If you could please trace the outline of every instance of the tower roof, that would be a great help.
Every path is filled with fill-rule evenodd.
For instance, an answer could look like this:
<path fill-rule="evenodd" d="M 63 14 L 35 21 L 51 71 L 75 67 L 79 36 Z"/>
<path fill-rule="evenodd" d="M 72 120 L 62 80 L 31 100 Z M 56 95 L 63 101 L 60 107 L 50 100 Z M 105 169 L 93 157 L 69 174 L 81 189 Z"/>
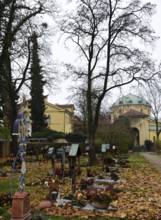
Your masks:
<path fill-rule="evenodd" d="M 138 111 L 134 110 L 129 110 L 129 111 L 119 116 L 122 117 L 129 117 L 132 118 L 130 117 L 137 118 L 144 118 L 148 117 L 148 115 Z"/>
<path fill-rule="evenodd" d="M 124 96 L 116 101 L 113 105 L 112 107 L 116 106 L 125 105 L 145 105 L 151 107 L 150 105 L 144 98 L 134 95 L 130 93 L 131 94 L 129 94 L 125 96 Z"/>

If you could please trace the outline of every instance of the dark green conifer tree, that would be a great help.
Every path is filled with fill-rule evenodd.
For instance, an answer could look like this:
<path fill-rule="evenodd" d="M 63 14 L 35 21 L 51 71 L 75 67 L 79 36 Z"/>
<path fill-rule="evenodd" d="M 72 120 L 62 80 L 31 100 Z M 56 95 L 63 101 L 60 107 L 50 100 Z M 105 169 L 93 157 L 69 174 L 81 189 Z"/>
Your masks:
<path fill-rule="evenodd" d="M 43 77 L 43 72 L 42 67 L 40 64 L 39 53 L 39 49 L 38 45 L 37 36 L 35 32 L 33 35 L 33 40 L 31 56 L 31 89 L 30 93 L 31 97 L 30 106 L 31 112 L 32 128 L 32 132 L 40 131 L 42 128 L 46 127 L 46 123 L 45 122 L 46 118 L 44 112 L 45 114 L 45 101 L 44 103 L 45 96 L 43 95 L 44 91 L 44 86 L 46 82 Z"/>

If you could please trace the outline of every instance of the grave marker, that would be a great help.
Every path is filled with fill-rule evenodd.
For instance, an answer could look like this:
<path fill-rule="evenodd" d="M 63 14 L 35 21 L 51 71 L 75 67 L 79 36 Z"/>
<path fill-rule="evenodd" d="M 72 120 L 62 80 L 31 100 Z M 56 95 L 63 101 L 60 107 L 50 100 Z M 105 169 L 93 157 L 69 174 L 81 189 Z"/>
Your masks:
<path fill-rule="evenodd" d="M 110 147 L 110 144 L 102 144 L 101 148 L 102 156 L 102 161 L 103 163 L 102 168 L 104 172 L 104 154 L 109 151 Z"/>
<path fill-rule="evenodd" d="M 69 160 L 70 172 L 72 180 L 72 193 L 75 193 L 76 187 L 75 179 L 76 173 L 75 174 L 76 162 L 76 158 L 78 158 L 78 162 L 79 168 L 80 170 L 80 163 L 79 158 L 81 154 L 81 153 L 80 149 L 79 144 L 72 144 L 70 149 L 69 156 Z"/>

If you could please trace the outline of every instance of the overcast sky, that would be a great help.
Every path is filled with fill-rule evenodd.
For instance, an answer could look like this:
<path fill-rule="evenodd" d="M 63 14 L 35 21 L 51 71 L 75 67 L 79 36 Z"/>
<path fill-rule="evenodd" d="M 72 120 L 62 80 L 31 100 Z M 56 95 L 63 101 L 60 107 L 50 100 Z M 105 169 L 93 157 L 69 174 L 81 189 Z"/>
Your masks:
<path fill-rule="evenodd" d="M 152 18 L 152 24 L 153 28 L 156 33 L 157 36 L 160 37 L 160 38 L 156 43 L 155 49 L 153 51 L 153 55 L 156 60 L 161 61 L 161 21 L 161 0 L 151 0 L 150 2 L 155 4 L 157 5 L 156 9 L 156 13 Z M 55 42 L 52 49 L 57 52 L 53 54 L 56 54 L 55 60 L 65 62 L 66 62 L 70 63 L 75 62 L 76 55 L 75 57 L 74 53 L 69 50 L 64 48 L 62 44 L 57 44 L 59 43 Z M 57 90 L 57 94 L 52 94 L 48 96 L 48 100 L 54 104 L 56 103 L 63 104 L 67 104 L 68 102 L 67 98 L 69 93 L 68 91 L 68 87 L 70 83 L 70 81 L 66 81 L 66 82 L 61 84 L 61 88 L 58 92 Z M 145 1 L 148 2 L 148 1 L 149 0 Z M 127 92 L 128 94 L 128 91 Z M 116 100 L 116 97 L 115 98 Z"/>

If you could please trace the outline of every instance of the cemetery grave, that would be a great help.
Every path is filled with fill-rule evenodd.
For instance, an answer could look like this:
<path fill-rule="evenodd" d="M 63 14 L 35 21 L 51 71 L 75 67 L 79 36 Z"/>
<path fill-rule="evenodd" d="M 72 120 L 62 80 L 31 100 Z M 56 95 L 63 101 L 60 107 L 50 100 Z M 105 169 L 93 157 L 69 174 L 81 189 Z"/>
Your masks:
<path fill-rule="evenodd" d="M 142 165 L 138 162 L 139 166 L 124 168 L 118 166 L 117 172 L 113 172 L 102 170 L 102 161 L 96 166 L 92 167 L 88 167 L 88 171 L 95 174 L 91 177 L 88 176 L 87 167 L 81 167 L 81 157 L 80 160 L 81 175 L 75 175 L 75 183 L 72 182 L 72 177 L 68 176 L 64 176 L 64 184 L 62 180 L 63 176 L 53 176 L 51 171 L 53 167 L 51 161 L 31 162 L 27 162 L 26 187 L 27 190 L 30 194 L 31 208 L 32 213 L 36 211 L 45 211 L 47 215 L 57 216 L 72 217 L 76 216 L 83 217 L 91 216 L 96 217 L 100 216 L 105 217 L 112 217 L 134 219 L 157 219 L 158 214 L 161 206 L 156 202 L 160 199 L 159 195 L 161 184 L 158 175 L 150 165 L 144 161 Z M 89 194 L 94 197 L 94 195 L 98 195 L 107 190 L 110 185 L 115 192 L 116 197 L 106 208 L 98 208 L 90 198 Z M 7 195 L 7 193 L 0 194 L 1 202 L 5 197 L 8 201 L 1 205 L 9 206 L 10 199 Z M 14 186 L 13 191 L 17 188 L 16 182 L 18 179 L 19 173 L 15 173 L 14 180 L 13 178 Z M 61 168 L 61 161 L 55 163 L 55 168 Z M 69 169 L 70 166 L 67 160 L 64 165 L 64 169 Z M 1 177 L 1 182 L 6 181 L 11 177 Z M 46 201 L 47 207 L 40 207 L 43 201 Z M 4 171 L 10 169 L 11 165 L 7 166 L 3 166 Z M 75 184 L 75 192 L 72 194 L 73 184 Z M 132 156 L 128 158 L 130 165 Z M 112 180 L 113 176 L 118 180 Z M 10 185 L 8 181 L 8 193 Z M 82 161 L 89 159 L 85 157 Z M 31 184 L 27 185 L 30 181 Z"/>

